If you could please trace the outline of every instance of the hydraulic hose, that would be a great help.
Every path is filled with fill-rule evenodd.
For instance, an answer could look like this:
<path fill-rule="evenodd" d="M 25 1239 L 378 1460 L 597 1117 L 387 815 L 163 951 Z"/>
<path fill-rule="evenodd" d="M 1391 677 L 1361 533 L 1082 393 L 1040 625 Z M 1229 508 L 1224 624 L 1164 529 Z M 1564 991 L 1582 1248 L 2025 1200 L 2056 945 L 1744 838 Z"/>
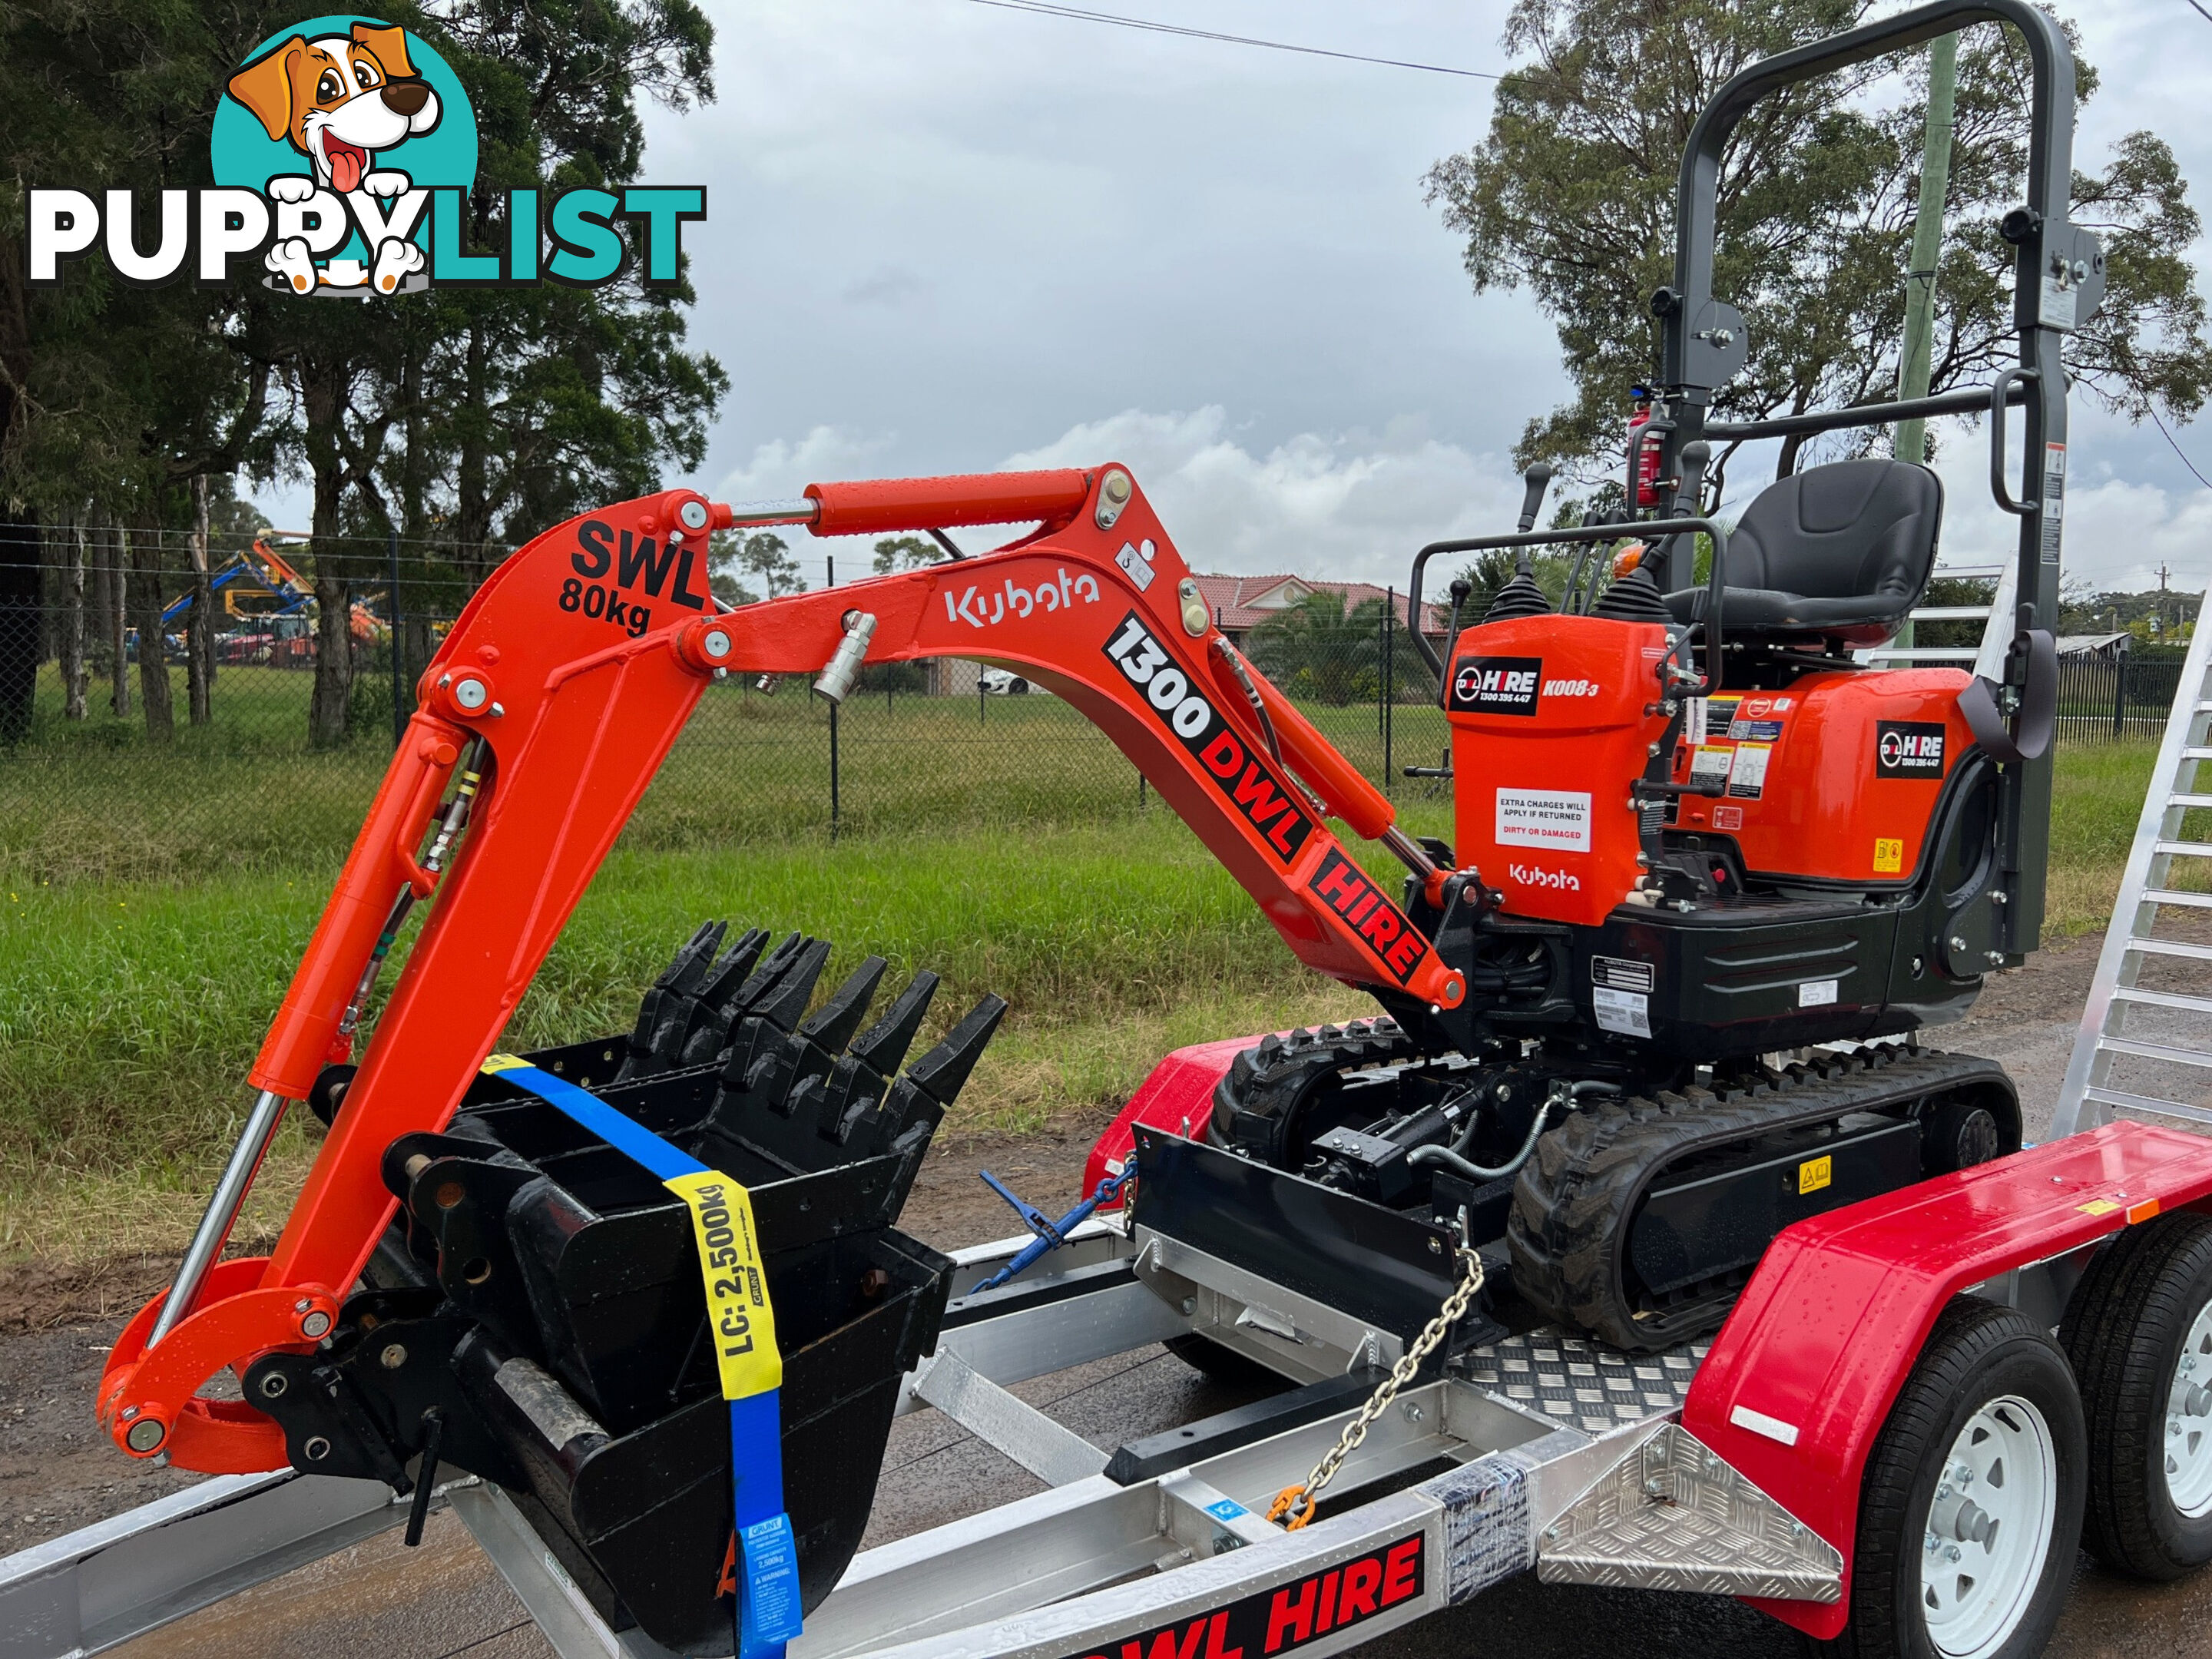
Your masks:
<path fill-rule="evenodd" d="M 1463 1155 L 1480 1121 L 1479 1115 L 1472 1115 L 1467 1128 L 1451 1148 L 1435 1144 L 1419 1146 L 1407 1154 L 1407 1162 L 1414 1166 L 1439 1166 L 1466 1178 L 1484 1182 L 1515 1176 L 1532 1153 L 1553 1108 L 1592 1092 L 1619 1093 L 1618 1085 L 1600 1080 L 1583 1080 L 1549 1095 L 1535 1115 L 1523 1142 L 1506 1164 L 1492 1168 L 1479 1165 Z"/>

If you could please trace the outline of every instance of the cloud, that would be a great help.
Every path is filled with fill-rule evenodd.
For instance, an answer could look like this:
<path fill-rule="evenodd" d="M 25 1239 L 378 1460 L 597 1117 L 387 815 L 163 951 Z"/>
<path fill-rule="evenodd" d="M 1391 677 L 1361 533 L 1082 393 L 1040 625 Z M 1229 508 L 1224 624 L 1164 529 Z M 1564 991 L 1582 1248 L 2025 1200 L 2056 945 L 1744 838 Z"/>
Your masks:
<path fill-rule="evenodd" d="M 2196 488 L 2177 491 L 2106 473 L 2093 482 L 2077 479 L 2065 494 L 2063 557 L 2064 572 L 2101 591 L 2138 592 L 2158 588 L 2160 567 L 2168 569 L 2167 586 L 2179 592 L 2199 592 L 2212 580 L 2212 494 Z M 1988 495 L 1986 463 L 1963 455 L 1954 464 L 1937 463 L 1946 483 L 1945 562 L 1955 564 L 2010 559 L 2017 556 L 2019 521 L 1996 510 Z"/>
<path fill-rule="evenodd" d="M 1413 553 L 1431 539 L 1510 531 L 1522 492 L 1507 459 L 1430 438 L 1410 422 L 1376 434 L 1303 433 L 1265 448 L 1243 441 L 1223 406 L 1209 405 L 1188 411 L 1158 412 L 1135 409 L 1077 424 L 1048 444 L 1003 457 L 994 470 L 1024 471 L 1121 463 L 1129 467 L 1184 559 L 1196 570 L 1248 574 L 1282 571 L 1404 586 Z M 747 463 L 726 474 L 713 494 L 732 501 L 792 499 L 812 482 L 883 476 L 899 443 L 896 438 L 818 424 L 799 438 L 760 443 Z M 807 537 L 793 550 L 804 563 L 856 538 Z M 1005 538 L 987 526 L 957 532 L 962 544 L 982 551 Z"/>
<path fill-rule="evenodd" d="M 872 475 L 879 470 L 871 460 L 896 442 L 896 434 L 866 437 L 832 425 L 819 423 L 796 440 L 775 439 L 757 445 L 748 462 L 725 473 L 712 492 L 718 499 L 738 502 L 795 499 L 810 483 Z"/>
<path fill-rule="evenodd" d="M 866 276 L 845 286 L 839 297 L 852 305 L 895 307 L 927 292 L 930 285 L 926 277 L 908 267 L 879 264 Z"/>
<path fill-rule="evenodd" d="M 1262 450 L 1239 441 L 1223 407 L 1215 404 L 1187 412 L 1157 413 L 1136 409 L 1077 425 L 1048 445 L 1006 458 L 1006 470 L 1123 462 L 1130 467 L 1186 561 L 1196 569 L 1251 574 L 1291 570 L 1310 575 L 1403 585 L 1413 552 L 1430 539 L 1510 530 L 1520 493 L 1509 461 L 1406 429 L 1381 434 L 1301 433 Z"/>

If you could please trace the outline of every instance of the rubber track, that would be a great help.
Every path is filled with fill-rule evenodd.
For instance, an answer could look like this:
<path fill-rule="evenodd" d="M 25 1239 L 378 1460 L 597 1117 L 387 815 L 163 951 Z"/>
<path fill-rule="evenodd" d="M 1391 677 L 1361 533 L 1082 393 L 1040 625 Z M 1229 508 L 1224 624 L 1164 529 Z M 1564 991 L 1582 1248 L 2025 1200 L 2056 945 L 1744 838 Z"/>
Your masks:
<path fill-rule="evenodd" d="M 1589 1105 L 1542 1136 L 1517 1179 L 1506 1231 L 1516 1291 L 1550 1318 L 1629 1352 L 1657 1352 L 1719 1327 L 1736 1292 L 1734 1286 L 1662 1311 L 1631 1306 L 1625 1267 L 1632 1220 L 1649 1187 L 1667 1167 L 1692 1154 L 1785 1129 L 1816 1125 L 1854 1112 L 1881 1109 L 1972 1083 L 1994 1082 L 2010 1094 L 2011 1081 L 1994 1061 L 1883 1044 L 1719 1091 L 1695 1088 Z"/>
<path fill-rule="evenodd" d="M 1218 1144 L 1257 1153 L 1275 1167 L 1293 1168 L 1288 1142 L 1299 1103 L 1333 1074 L 1403 1063 L 1419 1058 L 1417 1044 L 1391 1018 L 1384 1018 L 1294 1030 L 1286 1036 L 1269 1036 L 1255 1047 L 1239 1053 L 1216 1087 L 1211 1116 L 1212 1138 Z"/>

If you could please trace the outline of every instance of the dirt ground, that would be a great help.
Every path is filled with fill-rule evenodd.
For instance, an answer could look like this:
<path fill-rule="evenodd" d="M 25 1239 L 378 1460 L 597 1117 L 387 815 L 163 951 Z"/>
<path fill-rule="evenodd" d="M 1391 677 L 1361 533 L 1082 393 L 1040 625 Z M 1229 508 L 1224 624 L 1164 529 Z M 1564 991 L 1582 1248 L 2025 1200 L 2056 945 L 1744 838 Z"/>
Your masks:
<path fill-rule="evenodd" d="M 95 1432 L 89 1405 L 107 1346 L 129 1313 L 165 1282 L 173 1262 L 138 1257 L 72 1273 L 36 1267 L 0 1270 L 0 1556 L 121 1511 L 198 1478 L 125 1459 Z M 441 1512 L 420 1551 L 401 1551 L 396 1535 L 377 1538 L 128 1645 L 133 1659 L 175 1655 L 248 1659 L 303 1650 L 436 1659 L 465 1651 L 484 1659 L 537 1659 L 551 1652 L 457 1522 Z M 1527 1659 L 1587 1654 L 1608 1645 L 1761 1658 L 1797 1651 L 1788 1632 L 1737 1604 L 1697 1598 L 1542 1587 L 1528 1577 L 1365 1650 L 1378 1659 L 1510 1651 Z M 981 1165 L 1046 1208 L 1073 1197 L 1100 1119 L 1086 1119 L 1014 1139 L 954 1135 L 933 1150 L 902 1224 L 943 1248 L 1018 1231 L 1014 1218 L 975 1175 Z M 1936 1044 L 2001 1059 L 2019 1084 L 2029 1139 L 2045 1134 L 2098 950 L 2094 937 L 2053 947 L 1990 987 L 1967 1022 L 1935 1036 Z M 962 1507 L 1037 1490 L 1032 1480 L 930 1412 L 896 1427 L 870 1543 L 945 1520 Z M 1170 1413 L 1184 1419 L 1235 1403 L 1163 1352 L 1128 1356 L 1024 1386 L 1018 1391 L 1108 1448 Z M 2113 1580 L 2086 1563 L 2051 1654 L 2071 1659 L 2126 1651 L 2197 1652 L 2211 1648 L 2212 1576 L 2153 1589 Z"/>

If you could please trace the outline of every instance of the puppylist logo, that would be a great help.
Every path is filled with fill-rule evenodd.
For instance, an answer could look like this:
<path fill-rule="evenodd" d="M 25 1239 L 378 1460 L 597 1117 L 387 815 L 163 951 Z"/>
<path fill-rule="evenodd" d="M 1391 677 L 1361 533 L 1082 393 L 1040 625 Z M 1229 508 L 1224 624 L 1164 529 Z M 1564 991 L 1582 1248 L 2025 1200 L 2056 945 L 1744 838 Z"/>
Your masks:
<path fill-rule="evenodd" d="M 636 254 L 647 283 L 677 280 L 681 223 L 706 216 L 703 187 L 645 187 L 505 191 L 502 245 L 472 249 L 463 232 L 477 167 L 477 126 L 459 77 L 435 51 L 412 32 L 354 14 L 315 16 L 259 44 L 230 75 L 210 135 L 214 187 L 153 191 L 35 187 L 29 192 L 28 241 L 30 282 L 58 283 L 64 263 L 100 246 L 118 277 L 144 286 L 192 276 L 202 283 L 223 284 L 251 269 L 253 281 L 298 295 L 368 299 L 422 290 L 431 284 L 602 286 L 620 276 L 631 252 L 616 225 L 625 218 L 637 225 Z"/>

